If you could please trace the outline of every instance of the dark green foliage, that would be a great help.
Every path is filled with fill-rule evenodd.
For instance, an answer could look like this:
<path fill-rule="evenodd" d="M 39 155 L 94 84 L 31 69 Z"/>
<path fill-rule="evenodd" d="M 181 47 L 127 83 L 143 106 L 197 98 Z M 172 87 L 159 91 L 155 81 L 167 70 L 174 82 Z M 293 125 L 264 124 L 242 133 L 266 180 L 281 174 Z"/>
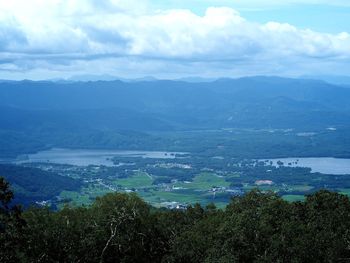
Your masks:
<path fill-rule="evenodd" d="M 157 218 L 150 211 L 150 207 L 138 197 L 136 195 L 116 194 L 108 194 L 105 196 L 97 199 L 93 205 L 89 208 L 71 208 L 67 207 L 58 212 L 52 212 L 46 209 L 30 209 L 26 211 L 24 215 L 28 225 L 26 232 L 27 244 L 25 249 L 27 257 L 32 261 L 39 258 L 46 262 L 159 262 L 164 253 L 162 249 L 162 241 L 160 233 L 157 230 Z"/>
<path fill-rule="evenodd" d="M 0 179 L 1 223 L 1 249 L 0 256 L 1 262 L 174 262 L 302 262 L 350 262 L 350 202 L 347 196 L 323 190 L 308 196 L 305 202 L 288 203 L 272 192 L 265 193 L 254 190 L 241 197 L 234 198 L 224 211 L 211 204 L 204 208 L 199 205 L 195 205 L 184 210 L 169 210 L 152 208 L 134 194 L 109 194 L 96 200 L 91 207 L 64 208 L 56 213 L 46 208 L 32 208 L 25 211 L 22 218 L 21 211 L 17 208 L 10 208 L 8 205 L 13 195 L 4 179 Z"/>
<path fill-rule="evenodd" d="M 0 165 L 0 174 L 4 175 L 5 179 L 10 182 L 16 191 L 15 199 L 14 201 L 22 204 L 26 206 L 36 201 L 46 200 L 54 197 L 59 194 L 63 190 L 76 190 L 80 188 L 81 184 L 80 180 L 75 180 L 71 178 L 59 175 L 54 173 L 41 170 L 41 169 L 26 167 L 11 165 Z"/>
<path fill-rule="evenodd" d="M 287 203 L 272 193 L 264 193 L 257 191 L 253 191 L 242 197 L 235 198 L 222 214 L 213 215 L 199 222 L 195 227 L 183 232 L 181 236 L 176 239 L 173 254 L 174 262 L 347 262 L 350 258 L 349 238 L 350 224 L 350 203 L 348 197 L 326 191 L 321 191 L 308 197 L 304 203 Z"/>
<path fill-rule="evenodd" d="M 10 190 L 9 185 L 4 179 L 3 177 L 0 177 L 0 262 L 16 262 L 21 256 L 21 252 L 24 244 L 23 242 L 24 240 L 22 235 L 25 222 L 21 216 L 21 208 L 18 206 L 11 206 L 11 202 L 13 198 L 13 192 Z"/>
<path fill-rule="evenodd" d="M 0 177 L 0 211 L 1 213 L 5 213 L 8 209 L 8 205 L 12 199 L 13 197 L 13 193 L 9 188 L 9 183 L 2 177 Z"/>

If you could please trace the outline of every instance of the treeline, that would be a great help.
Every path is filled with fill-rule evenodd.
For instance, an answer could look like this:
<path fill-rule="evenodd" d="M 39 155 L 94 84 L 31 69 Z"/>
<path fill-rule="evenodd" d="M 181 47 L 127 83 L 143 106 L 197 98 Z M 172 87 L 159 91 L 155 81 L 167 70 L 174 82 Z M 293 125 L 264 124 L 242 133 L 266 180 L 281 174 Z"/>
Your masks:
<path fill-rule="evenodd" d="M 212 205 L 205 207 L 194 205 L 185 210 L 176 210 L 158 209 L 151 207 L 134 194 L 109 194 L 97 199 L 90 207 L 67 207 L 57 212 L 44 208 L 32 208 L 22 211 L 16 206 L 10 206 L 13 194 L 4 180 L 0 178 L 0 262 L 187 262 L 345 262 L 350 262 L 350 202 L 348 197 L 328 191 L 320 191 L 308 196 L 304 202 L 288 203 L 273 193 L 265 193 L 255 190 L 241 197 L 234 198 L 224 211 Z"/>

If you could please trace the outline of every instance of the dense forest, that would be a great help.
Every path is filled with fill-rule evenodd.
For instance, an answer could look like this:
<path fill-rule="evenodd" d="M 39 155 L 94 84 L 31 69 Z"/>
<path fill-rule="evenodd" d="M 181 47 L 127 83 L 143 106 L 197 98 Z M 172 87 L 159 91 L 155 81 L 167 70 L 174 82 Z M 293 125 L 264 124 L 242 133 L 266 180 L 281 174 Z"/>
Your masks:
<path fill-rule="evenodd" d="M 323 190 L 308 196 L 305 201 L 288 203 L 273 193 L 254 190 L 240 197 L 235 197 L 225 209 L 218 209 L 213 205 L 203 206 L 195 205 L 183 210 L 155 209 L 134 194 L 111 193 L 97 199 L 90 207 L 66 207 L 59 211 L 52 211 L 47 208 L 34 207 L 22 211 L 19 205 L 13 205 L 11 201 L 14 195 L 9 184 L 0 177 L 0 262 L 350 262 L 350 199 L 346 196 Z"/>

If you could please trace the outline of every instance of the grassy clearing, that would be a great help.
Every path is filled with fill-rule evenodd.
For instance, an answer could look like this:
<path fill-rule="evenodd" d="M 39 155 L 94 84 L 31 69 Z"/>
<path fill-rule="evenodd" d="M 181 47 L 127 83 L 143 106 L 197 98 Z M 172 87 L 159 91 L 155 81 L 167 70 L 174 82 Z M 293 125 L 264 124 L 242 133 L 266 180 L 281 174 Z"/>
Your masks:
<path fill-rule="evenodd" d="M 87 195 L 91 198 L 95 198 L 99 196 L 102 196 L 108 193 L 113 192 L 113 191 L 103 186 L 99 185 L 89 185 L 91 186 L 82 189 L 81 192 L 83 195 Z"/>
<path fill-rule="evenodd" d="M 113 185 L 119 186 L 130 189 L 131 188 L 138 188 L 151 187 L 153 182 L 153 178 L 149 175 L 146 173 L 142 172 L 138 172 L 133 175 L 133 176 L 126 178 L 118 179 L 113 182 L 115 184 Z"/>
<path fill-rule="evenodd" d="M 283 195 L 282 198 L 287 201 L 290 202 L 300 201 L 304 201 L 305 200 L 305 196 L 301 195 Z"/>
<path fill-rule="evenodd" d="M 91 204 L 92 200 L 89 197 L 89 195 L 83 194 L 78 192 L 68 191 L 63 191 L 60 193 L 60 197 L 63 199 L 69 200 L 68 204 L 74 206 L 78 206 L 87 205 Z M 63 203 L 62 206 L 64 205 Z"/>
<path fill-rule="evenodd" d="M 220 209 L 225 209 L 228 204 L 229 203 L 223 202 L 214 202 L 215 206 Z"/>
<path fill-rule="evenodd" d="M 273 185 L 263 185 L 261 186 L 256 186 L 256 188 L 262 191 L 269 191 L 278 192 L 280 189 L 280 187 Z"/>
<path fill-rule="evenodd" d="M 350 188 L 341 188 L 343 189 L 339 189 L 339 192 L 342 194 L 350 196 Z"/>
<path fill-rule="evenodd" d="M 225 176 L 225 177 L 230 178 L 240 178 L 241 177 L 240 173 L 234 172 L 236 173 L 230 173 Z"/>
<path fill-rule="evenodd" d="M 224 177 L 220 177 L 213 173 L 201 173 L 195 177 L 191 183 L 179 183 L 175 184 L 175 187 L 182 187 L 190 189 L 203 190 L 208 190 L 212 188 L 213 186 L 220 187 L 227 187 L 231 184 L 230 183 L 225 181 Z"/>
<path fill-rule="evenodd" d="M 69 200 L 68 204 L 73 206 L 90 205 L 96 197 L 102 196 L 108 193 L 113 192 L 109 189 L 106 189 L 105 187 L 97 185 L 90 185 L 87 187 L 83 187 L 80 192 L 70 191 L 62 191 L 59 196 L 63 199 Z M 60 207 L 64 207 L 64 203 L 61 203 Z"/>
<path fill-rule="evenodd" d="M 195 193 L 193 194 L 187 194 L 176 192 L 155 191 L 154 192 L 148 193 L 145 195 L 141 193 L 140 194 L 148 201 L 152 203 L 171 202 L 173 201 L 181 203 L 191 204 L 199 202 L 200 202 L 204 199 L 200 195 Z"/>
<path fill-rule="evenodd" d="M 244 183 L 243 184 L 243 190 L 247 191 L 259 188 L 254 184 Z"/>
<path fill-rule="evenodd" d="M 306 185 L 291 185 L 290 187 L 292 191 L 306 192 L 312 190 L 313 188 L 312 186 Z"/>

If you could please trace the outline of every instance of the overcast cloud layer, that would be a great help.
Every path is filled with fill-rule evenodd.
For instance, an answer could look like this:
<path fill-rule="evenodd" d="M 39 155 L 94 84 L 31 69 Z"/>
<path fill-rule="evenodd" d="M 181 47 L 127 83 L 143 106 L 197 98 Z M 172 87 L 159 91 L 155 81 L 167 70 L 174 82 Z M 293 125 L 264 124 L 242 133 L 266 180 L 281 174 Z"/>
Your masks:
<path fill-rule="evenodd" d="M 0 78 L 8 78 L 21 79 L 25 78 L 44 79 L 83 74 L 107 74 L 125 77 L 138 77 L 148 75 L 164 78 L 172 78 L 195 75 L 204 77 L 258 75 L 264 74 L 293 76 L 309 74 L 339 74 L 350 75 L 350 34 L 346 32 L 332 34 L 297 28 L 292 25 L 275 22 L 259 24 L 248 21 L 231 7 L 208 7 L 204 15 L 198 15 L 187 9 L 154 9 L 151 1 L 133 0 L 78 0 L 74 1 L 64 0 L 33 0 L 29 1 L 11 0 L 0 0 Z M 347 1 L 333 1 L 338 5 L 349 5 Z M 317 1 L 291 1 L 285 3 L 301 2 L 312 3 Z M 281 1 L 265 1 L 272 5 Z M 247 1 L 247 5 L 258 1 Z"/>

